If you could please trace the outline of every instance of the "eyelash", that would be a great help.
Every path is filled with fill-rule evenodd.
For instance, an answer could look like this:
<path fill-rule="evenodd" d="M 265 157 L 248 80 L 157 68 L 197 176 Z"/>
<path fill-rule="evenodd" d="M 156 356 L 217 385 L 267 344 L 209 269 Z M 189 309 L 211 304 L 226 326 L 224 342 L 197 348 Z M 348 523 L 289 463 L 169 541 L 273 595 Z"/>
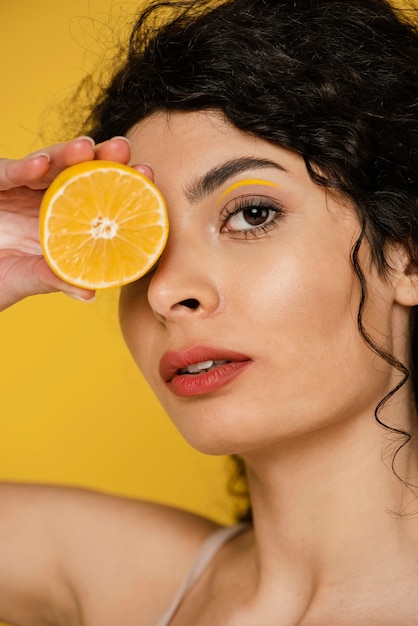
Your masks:
<path fill-rule="evenodd" d="M 278 219 L 283 216 L 283 208 L 278 204 L 270 199 L 261 197 L 247 196 L 239 198 L 232 208 L 225 207 L 222 213 L 222 229 L 224 229 L 229 221 L 235 216 L 249 209 L 263 209 L 269 213 L 274 212 L 274 217 L 265 223 L 252 227 L 247 228 L 240 230 L 225 231 L 231 234 L 240 234 L 246 237 L 251 236 L 255 237 L 268 232 L 277 226 Z"/>

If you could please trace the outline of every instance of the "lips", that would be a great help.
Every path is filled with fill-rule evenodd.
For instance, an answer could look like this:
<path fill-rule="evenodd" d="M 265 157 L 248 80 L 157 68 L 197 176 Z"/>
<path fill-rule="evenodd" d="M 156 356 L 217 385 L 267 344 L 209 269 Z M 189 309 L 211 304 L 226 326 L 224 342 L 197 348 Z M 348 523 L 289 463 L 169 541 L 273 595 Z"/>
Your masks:
<path fill-rule="evenodd" d="M 229 350 L 202 346 L 198 346 L 182 351 L 170 351 L 164 354 L 160 362 L 160 375 L 164 381 L 175 395 L 184 396 L 200 395 L 216 391 L 234 379 L 252 362 L 250 358 L 244 354 Z"/>

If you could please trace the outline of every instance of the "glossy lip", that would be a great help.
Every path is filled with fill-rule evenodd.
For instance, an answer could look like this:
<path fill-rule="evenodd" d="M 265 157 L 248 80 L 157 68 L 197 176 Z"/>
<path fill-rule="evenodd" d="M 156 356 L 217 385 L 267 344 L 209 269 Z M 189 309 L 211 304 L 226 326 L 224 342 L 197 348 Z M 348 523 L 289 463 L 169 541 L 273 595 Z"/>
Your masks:
<path fill-rule="evenodd" d="M 237 377 L 252 361 L 248 356 L 231 350 L 204 346 L 196 346 L 182 351 L 170 351 L 164 354 L 160 362 L 160 375 L 171 391 L 177 396 L 188 397 L 211 393 L 221 388 Z M 229 362 L 210 371 L 195 375 L 191 374 L 180 374 L 180 370 L 190 365 L 208 360 Z"/>

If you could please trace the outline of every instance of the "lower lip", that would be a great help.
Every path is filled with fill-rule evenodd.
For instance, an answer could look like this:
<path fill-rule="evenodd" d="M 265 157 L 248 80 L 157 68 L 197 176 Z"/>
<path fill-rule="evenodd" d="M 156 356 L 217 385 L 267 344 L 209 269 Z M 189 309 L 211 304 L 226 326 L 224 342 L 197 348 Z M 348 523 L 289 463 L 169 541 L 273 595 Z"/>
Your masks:
<path fill-rule="evenodd" d="M 251 362 L 249 359 L 245 361 L 234 361 L 220 366 L 210 371 L 200 374 L 181 374 L 174 376 L 172 380 L 166 384 L 175 395 L 182 397 L 190 397 L 203 395 L 215 392 L 231 382 L 241 374 Z"/>

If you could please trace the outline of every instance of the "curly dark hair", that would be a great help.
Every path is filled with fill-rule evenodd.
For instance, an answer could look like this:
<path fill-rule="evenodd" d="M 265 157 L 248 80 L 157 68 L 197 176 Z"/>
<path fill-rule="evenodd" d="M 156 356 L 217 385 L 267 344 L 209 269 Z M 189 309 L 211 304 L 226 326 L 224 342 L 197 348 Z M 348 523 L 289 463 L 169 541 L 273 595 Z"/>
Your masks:
<path fill-rule="evenodd" d="M 380 406 L 404 384 L 411 371 L 416 397 L 418 397 L 418 333 L 414 314 L 411 323 L 411 363 L 404 365 L 373 342 L 362 323 L 362 313 L 367 294 L 367 286 L 357 257 L 361 241 L 366 237 L 371 247 L 374 261 L 383 274 L 389 270 L 385 244 L 390 241 L 402 244 L 409 255 L 412 272 L 418 265 L 418 99 L 417 95 L 418 61 L 417 5 L 397 10 L 385 0 L 225 0 L 191 0 L 180 2 L 152 2 L 141 14 L 132 33 L 128 50 L 109 85 L 99 97 L 84 130 L 98 142 L 124 133 L 144 117 L 159 111 L 193 111 L 213 109 L 219 111 L 237 128 L 299 153 L 304 159 L 310 176 L 316 183 L 336 190 L 350 198 L 357 212 L 362 232 L 352 251 L 352 263 L 361 287 L 358 321 L 359 330 L 371 349 L 403 373 L 403 380 L 375 409 L 378 422 Z M 244 469 L 238 459 L 239 479 Z"/>

